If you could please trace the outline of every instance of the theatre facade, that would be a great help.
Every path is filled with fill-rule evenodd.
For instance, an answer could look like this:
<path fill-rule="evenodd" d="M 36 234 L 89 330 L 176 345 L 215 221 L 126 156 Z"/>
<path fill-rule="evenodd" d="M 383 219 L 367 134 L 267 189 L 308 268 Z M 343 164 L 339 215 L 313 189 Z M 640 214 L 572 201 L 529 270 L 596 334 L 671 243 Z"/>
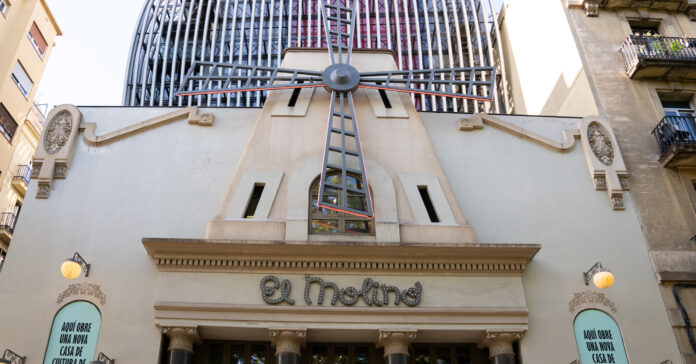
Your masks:
<path fill-rule="evenodd" d="M 586 118 L 417 112 L 410 95 L 361 89 L 353 92 L 368 182 L 352 174 L 326 177 L 370 189 L 374 205 L 374 219 L 317 207 L 317 192 L 322 165 L 330 94 L 324 88 L 270 91 L 263 108 L 171 108 L 58 106 L 51 112 L 36 155 L 24 212 L 0 280 L 2 299 L 0 344 L 32 363 L 59 364 L 117 360 L 121 363 L 312 363 L 466 364 L 489 363 L 678 363 L 682 360 L 660 296 L 630 190 L 630 176 L 608 121 L 597 117 Z M 296 49 L 285 52 L 283 66 L 321 70 L 327 66 L 326 50 Z M 354 52 L 353 64 L 358 70 L 397 69 L 393 53 L 384 51 Z M 592 268 L 598 262 L 616 277 L 613 286 L 601 290 L 592 283 Z M 61 276 L 61 264 L 68 258 L 88 263 L 75 272 L 63 267 L 70 280 Z"/>

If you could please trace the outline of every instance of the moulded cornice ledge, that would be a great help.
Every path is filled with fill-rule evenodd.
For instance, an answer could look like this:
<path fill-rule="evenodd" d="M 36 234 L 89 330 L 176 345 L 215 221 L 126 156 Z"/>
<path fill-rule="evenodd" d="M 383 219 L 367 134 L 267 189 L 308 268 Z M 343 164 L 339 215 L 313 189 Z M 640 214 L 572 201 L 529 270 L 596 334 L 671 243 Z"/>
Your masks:
<path fill-rule="evenodd" d="M 533 142 L 558 152 L 566 152 L 571 150 L 575 145 L 575 139 L 580 137 L 580 131 L 576 129 L 567 129 L 563 130 L 564 141 L 560 142 L 533 132 L 499 118 L 483 113 L 476 113 L 470 118 L 463 118 L 459 120 L 459 131 L 469 131 L 483 128 L 483 124 L 485 123 L 504 131 L 517 136 L 525 138 Z"/>
<path fill-rule="evenodd" d="M 252 241 L 195 239 L 142 238 L 143 245 L 160 271 L 229 272 L 278 272 L 302 274 L 312 272 L 355 272 L 436 274 L 466 274 L 479 273 L 509 275 L 520 275 L 542 246 L 538 244 L 514 244 L 480 243 L 443 244 L 419 243 L 368 244 L 357 242 L 319 242 L 287 243 L 283 241 Z"/>
<path fill-rule="evenodd" d="M 180 109 L 140 122 L 131 125 L 99 136 L 96 135 L 96 123 L 88 122 L 81 122 L 80 129 L 84 131 L 83 135 L 85 142 L 91 145 L 98 146 L 114 142 L 121 139 L 129 137 L 145 130 L 164 125 L 168 123 L 186 118 L 189 124 L 204 126 L 212 126 L 214 118 L 212 114 L 199 114 L 199 109 L 195 106 L 192 106 Z"/>

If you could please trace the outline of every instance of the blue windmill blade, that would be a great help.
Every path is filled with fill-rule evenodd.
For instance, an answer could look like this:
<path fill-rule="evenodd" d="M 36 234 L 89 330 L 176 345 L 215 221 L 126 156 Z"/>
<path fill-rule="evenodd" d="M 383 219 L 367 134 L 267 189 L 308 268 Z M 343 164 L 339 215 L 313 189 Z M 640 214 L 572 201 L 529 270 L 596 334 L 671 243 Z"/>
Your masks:
<path fill-rule="evenodd" d="M 372 198 L 370 193 L 359 136 L 351 92 L 332 92 L 324 156 L 318 199 L 319 207 L 351 214 L 367 218 L 374 218 Z"/>
<path fill-rule="evenodd" d="M 181 84 L 181 89 L 177 92 L 178 96 L 227 93 L 250 91 L 270 90 L 289 89 L 326 86 L 323 80 L 321 71 L 316 71 L 249 65 L 196 61 L 190 67 Z"/>
<path fill-rule="evenodd" d="M 331 64 L 349 64 L 353 45 L 354 34 L 357 11 L 357 0 L 321 0 L 321 7 L 324 25 L 325 33 L 327 40 Z"/>
<path fill-rule="evenodd" d="M 431 95 L 487 101 L 492 101 L 495 85 L 495 67 L 462 67 L 458 68 L 395 71 L 360 72 L 360 82 L 357 87 L 378 89 L 392 91 Z"/>

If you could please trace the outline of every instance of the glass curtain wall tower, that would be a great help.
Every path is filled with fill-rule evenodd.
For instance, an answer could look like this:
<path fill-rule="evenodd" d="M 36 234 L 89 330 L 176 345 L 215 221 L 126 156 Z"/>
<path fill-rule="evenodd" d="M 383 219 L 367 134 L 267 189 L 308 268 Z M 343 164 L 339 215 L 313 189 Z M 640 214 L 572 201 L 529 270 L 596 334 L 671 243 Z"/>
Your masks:
<path fill-rule="evenodd" d="M 133 39 L 125 82 L 123 104 L 129 106 L 180 106 L 195 105 L 203 107 L 261 107 L 267 94 L 261 91 L 221 95 L 175 96 L 181 81 L 193 61 L 204 61 L 238 63 L 250 65 L 275 66 L 281 62 L 283 50 L 290 47 L 326 47 L 325 31 L 318 0 L 148 0 L 143 8 Z M 482 66 L 497 66 L 498 79 L 494 102 L 488 112 L 505 113 L 509 110 L 505 71 L 499 39 L 499 29 L 492 0 L 357 0 L 359 24 L 356 28 L 354 48 L 384 48 L 394 50 L 397 66 L 402 70 L 436 68 Z M 474 101 L 417 95 L 412 97 L 417 109 L 421 111 L 472 112 L 483 111 L 484 105 Z"/>

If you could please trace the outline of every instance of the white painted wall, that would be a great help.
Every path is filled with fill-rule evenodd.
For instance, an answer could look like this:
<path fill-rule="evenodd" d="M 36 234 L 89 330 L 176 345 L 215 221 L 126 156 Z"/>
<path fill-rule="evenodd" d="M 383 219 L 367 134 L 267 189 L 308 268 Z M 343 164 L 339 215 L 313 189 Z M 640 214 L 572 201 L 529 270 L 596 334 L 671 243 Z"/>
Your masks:
<path fill-rule="evenodd" d="M 178 121 L 105 146 L 91 147 L 80 140 L 66 180 L 56 180 L 48 200 L 35 200 L 36 182 L 32 181 L 0 281 L 3 308 L 0 312 L 0 322 L 13 330 L 0 330 L 0 343 L 37 361 L 43 356 L 53 317 L 61 306 L 55 300 L 70 284 L 84 282 L 99 284 L 107 297 L 106 305 L 99 305 L 103 318 L 98 348 L 125 363 L 156 363 L 161 335 L 154 324 L 154 299 L 181 298 L 171 292 L 157 292 L 160 274 L 142 246 L 142 237 L 204 238 L 206 224 L 216 213 L 251 131 L 258 109 L 202 109 L 216 114 L 213 127 L 194 126 Z M 625 193 L 626 211 L 612 211 L 605 192 L 593 190 L 580 144 L 569 153 L 559 153 L 491 127 L 469 132 L 459 132 L 457 122 L 461 114 L 420 114 L 466 218 L 477 229 L 478 242 L 515 243 L 539 243 L 543 247 L 523 276 L 530 328 L 520 347 L 524 363 L 568 363 L 578 358 L 568 304 L 575 291 L 596 290 L 585 286 L 580 274 L 599 259 L 616 274 L 616 285 L 602 292 L 615 302 L 618 312 L 613 314 L 622 330 L 630 360 L 654 364 L 668 359 L 679 363 L 679 353 L 654 278 L 630 193 Z M 168 112 L 169 108 L 107 108 L 81 108 L 85 122 L 97 122 L 97 135 Z M 560 140 L 561 129 L 574 127 L 579 119 L 505 118 Z M 78 250 L 93 267 L 89 277 L 68 281 L 58 274 L 61 262 Z M 186 282 L 192 288 L 208 279 L 206 273 L 187 276 Z M 230 293 L 215 295 L 221 301 Z"/>
<path fill-rule="evenodd" d="M 62 305 L 56 304 L 57 296 L 71 284 L 85 282 L 99 284 L 107 297 L 106 305 L 100 305 L 102 324 L 97 352 L 102 351 L 124 363 L 155 363 L 159 354 L 160 332 L 154 325 L 153 308 L 158 272 L 141 243 L 142 237 L 204 237 L 207 221 L 213 217 L 244 147 L 259 109 L 216 109 L 200 111 L 214 113 L 216 121 L 212 127 L 188 125 L 184 119 L 105 146 L 95 147 L 86 145 L 80 136 L 66 180 L 55 180 L 48 200 L 35 200 L 37 181 L 31 182 L 8 256 L 0 276 L 0 289 L 3 305 L 0 315 L 1 327 L 14 330 L 0 330 L 0 343 L 28 357 L 28 364 L 42 361 L 53 317 Z M 98 135 L 169 112 L 166 108 L 81 108 L 84 122 L 96 122 Z M 88 278 L 83 275 L 71 282 L 60 276 L 60 264 L 77 250 L 93 267 Z"/>
<path fill-rule="evenodd" d="M 668 359 L 676 363 L 681 360 L 648 256 L 648 251 L 630 193 L 624 193 L 625 211 L 612 211 L 605 191 L 595 191 L 588 173 L 580 143 L 569 153 L 559 153 L 492 127 L 468 132 L 457 132 L 459 115 L 421 113 L 424 122 L 466 218 L 476 229 L 478 240 L 485 243 L 537 243 L 543 246 L 523 276 L 529 313 L 529 330 L 521 344 L 521 353 L 524 363 L 568 363 L 579 358 L 573 334 L 573 318 L 567 307 L 574 293 L 586 290 L 601 291 L 616 304 L 618 313 L 609 312 L 621 328 L 629 360 L 644 363 L 658 363 Z M 602 290 L 585 286 L 581 273 L 589 269 L 598 260 L 614 273 L 616 281 L 610 289 Z M 532 124 L 528 119 L 508 116 L 505 120 L 522 125 L 534 125 L 529 129 L 547 129 L 548 136 L 557 135 L 556 140 L 561 141 L 561 130 L 574 124 L 578 119 L 537 118 Z"/>

